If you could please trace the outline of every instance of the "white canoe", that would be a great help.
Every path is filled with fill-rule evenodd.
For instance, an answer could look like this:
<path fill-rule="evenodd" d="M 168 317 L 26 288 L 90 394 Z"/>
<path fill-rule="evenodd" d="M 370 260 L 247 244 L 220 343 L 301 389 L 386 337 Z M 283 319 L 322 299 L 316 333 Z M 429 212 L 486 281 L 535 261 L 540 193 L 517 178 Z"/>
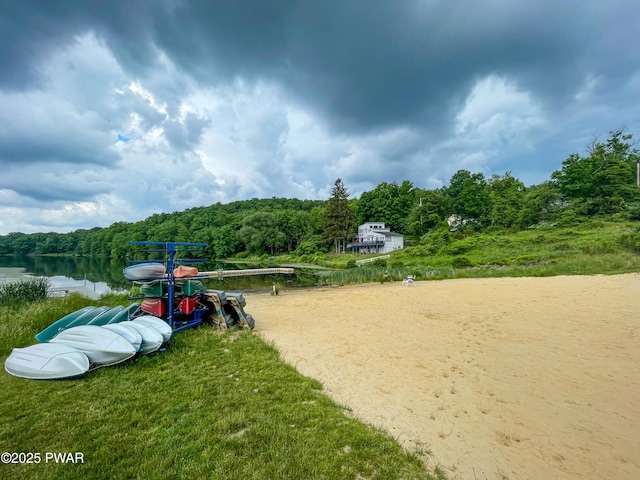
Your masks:
<path fill-rule="evenodd" d="M 136 329 L 142 337 L 142 343 L 140 349 L 141 354 L 145 355 L 156 351 L 160 348 L 164 341 L 162 335 L 154 328 L 140 323 L 130 322 L 126 322 L 128 327 Z"/>
<path fill-rule="evenodd" d="M 84 353 L 70 346 L 60 344 L 42 343 L 23 348 L 14 348 L 9 356 L 5 361 L 5 369 L 8 373 L 17 377 L 32 379 L 61 379 L 77 377 L 83 375 L 88 371 L 90 364 L 89 360 Z"/>
<path fill-rule="evenodd" d="M 50 343 L 63 344 L 73 347 L 83 352 L 89 359 L 91 363 L 97 366 L 108 366 L 123 362 L 134 356 L 137 352 L 134 346 L 126 339 L 122 335 L 99 326 L 91 325 L 82 325 L 65 330 L 60 333 L 50 340 Z"/>
<path fill-rule="evenodd" d="M 142 337 L 138 331 L 130 327 L 124 323 L 117 323 L 104 325 L 101 327 L 115 332 L 121 335 L 131 343 L 136 350 L 136 351 L 140 351 L 142 343 Z"/>
<path fill-rule="evenodd" d="M 165 275 L 166 271 L 165 265 L 162 263 L 149 262 L 151 263 L 142 263 L 129 266 L 123 269 L 123 274 L 128 280 L 135 281 L 161 278 Z"/>
<path fill-rule="evenodd" d="M 172 334 L 172 329 L 167 322 L 155 316 L 149 315 L 144 315 L 135 318 L 131 321 L 138 323 L 150 326 L 156 329 L 162 335 L 165 342 L 169 340 Z"/>

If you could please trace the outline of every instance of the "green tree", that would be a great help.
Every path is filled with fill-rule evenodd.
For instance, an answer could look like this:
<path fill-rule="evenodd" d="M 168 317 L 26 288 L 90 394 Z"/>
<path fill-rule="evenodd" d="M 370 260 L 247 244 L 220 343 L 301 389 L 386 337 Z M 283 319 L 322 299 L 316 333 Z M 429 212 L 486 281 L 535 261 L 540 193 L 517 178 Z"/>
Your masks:
<path fill-rule="evenodd" d="M 521 218 L 520 224 L 524 227 L 536 224 L 542 221 L 554 221 L 558 216 L 563 206 L 562 196 L 556 184 L 552 182 L 548 181 L 538 185 L 531 186 L 527 189 L 520 216 Z"/>
<path fill-rule="evenodd" d="M 349 203 L 349 192 L 339 177 L 335 183 L 325 209 L 323 221 L 324 233 L 325 238 L 333 243 L 337 254 L 342 253 L 345 249 L 345 242 L 355 231 L 357 225 L 355 213 Z"/>
<path fill-rule="evenodd" d="M 212 245 L 215 257 L 219 259 L 229 257 L 237 252 L 241 244 L 236 232 L 234 225 L 228 224 L 214 230 L 210 242 Z"/>
<path fill-rule="evenodd" d="M 274 254 L 278 249 L 284 243 L 286 239 L 283 233 L 278 230 L 277 225 L 277 218 L 274 213 L 266 211 L 259 211 L 251 214 L 244 218 L 242 225 L 243 225 L 237 233 L 239 239 L 244 243 L 247 250 L 254 253 L 262 253 L 268 251 Z"/>
<path fill-rule="evenodd" d="M 393 231 L 401 233 L 405 233 L 409 215 L 415 204 L 415 189 L 410 181 L 406 180 L 399 185 L 395 182 L 390 183 L 384 182 L 380 184 L 373 190 L 362 194 L 357 204 L 358 221 L 362 224 L 370 221 L 383 222 Z"/>
<path fill-rule="evenodd" d="M 309 219 L 311 231 L 311 234 L 316 235 L 322 235 L 323 229 L 324 207 L 316 207 L 312 208 L 309 214 Z"/>
<path fill-rule="evenodd" d="M 485 222 L 488 218 L 490 201 L 488 185 L 482 173 L 472 174 L 466 170 L 460 170 L 451 177 L 450 185 L 445 191 L 448 203 L 449 213 L 461 216 L 464 219 L 473 219 L 481 223 Z"/>
<path fill-rule="evenodd" d="M 417 237 L 421 237 L 439 224 L 445 219 L 447 211 L 447 200 L 442 189 L 434 190 L 418 190 L 417 188 L 416 193 L 418 200 L 411 211 L 408 221 L 407 232 Z"/>
<path fill-rule="evenodd" d="M 640 191 L 635 184 L 636 180 L 636 165 L 640 160 L 640 153 L 631 143 L 632 135 L 627 133 L 622 128 L 611 132 L 606 142 L 598 142 L 596 138 L 587 148 L 589 156 L 583 157 L 575 153 L 569 156 L 562 164 L 562 169 L 553 173 L 552 177 L 565 199 L 571 201 L 578 211 L 589 215 L 614 213 L 623 211 L 628 209 L 629 205 L 640 199 Z"/>
<path fill-rule="evenodd" d="M 521 214 L 525 199 L 526 189 L 524 184 L 512 176 L 509 170 L 502 177 L 498 175 L 493 175 L 489 182 L 489 187 L 490 209 L 489 218 L 491 225 L 506 228 L 514 228 L 521 227 L 523 219 Z"/>

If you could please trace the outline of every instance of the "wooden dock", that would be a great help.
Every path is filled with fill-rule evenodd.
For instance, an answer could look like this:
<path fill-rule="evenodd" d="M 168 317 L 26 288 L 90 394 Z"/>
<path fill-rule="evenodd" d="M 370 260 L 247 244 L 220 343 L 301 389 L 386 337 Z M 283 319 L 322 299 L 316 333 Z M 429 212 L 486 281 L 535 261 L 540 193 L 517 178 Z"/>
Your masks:
<path fill-rule="evenodd" d="M 258 269 L 226 270 L 207 271 L 198 273 L 197 277 L 204 278 L 216 278 L 233 277 L 255 275 L 285 274 L 294 274 L 294 268 L 260 268 Z"/>

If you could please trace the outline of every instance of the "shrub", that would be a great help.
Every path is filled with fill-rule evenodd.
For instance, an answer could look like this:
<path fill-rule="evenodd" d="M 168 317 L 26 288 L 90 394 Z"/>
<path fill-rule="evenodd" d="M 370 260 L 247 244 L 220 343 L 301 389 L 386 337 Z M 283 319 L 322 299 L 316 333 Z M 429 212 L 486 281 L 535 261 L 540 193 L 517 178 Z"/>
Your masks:
<path fill-rule="evenodd" d="M 349 269 L 356 268 L 357 264 L 355 259 L 349 259 L 346 264 L 346 268 Z"/>
<path fill-rule="evenodd" d="M 420 244 L 428 246 L 433 250 L 433 254 L 437 252 L 442 248 L 449 244 L 453 236 L 451 232 L 445 228 L 440 228 L 422 237 Z"/>
<path fill-rule="evenodd" d="M 618 240 L 619 244 L 623 247 L 629 250 L 634 253 L 640 253 L 640 234 L 639 230 L 634 232 L 622 235 Z"/>
<path fill-rule="evenodd" d="M 474 249 L 478 247 L 478 237 L 472 236 L 456 241 L 449 245 L 445 246 L 442 250 L 443 253 L 453 255 L 459 255 L 467 252 Z"/>
<path fill-rule="evenodd" d="M 298 246 L 295 251 L 296 254 L 301 255 L 312 255 L 318 253 L 322 253 L 321 241 L 321 237 L 319 235 L 315 235 L 308 238 L 300 242 Z"/>
<path fill-rule="evenodd" d="M 472 267 L 473 265 L 471 261 L 465 257 L 458 257 L 453 260 L 452 265 L 455 268 L 465 268 Z"/>

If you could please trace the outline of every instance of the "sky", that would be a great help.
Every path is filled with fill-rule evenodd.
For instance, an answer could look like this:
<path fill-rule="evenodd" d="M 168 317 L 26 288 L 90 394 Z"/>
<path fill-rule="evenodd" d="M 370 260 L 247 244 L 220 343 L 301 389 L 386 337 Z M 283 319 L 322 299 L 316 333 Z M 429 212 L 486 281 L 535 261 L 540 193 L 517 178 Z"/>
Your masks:
<path fill-rule="evenodd" d="M 487 176 L 508 172 L 528 185 L 543 183 L 571 153 L 585 154 L 587 145 L 622 127 L 640 139 L 640 3 L 636 0 L 539 0 L 532 2 L 501 0 L 322 0 L 126 0 L 95 1 L 3 0 L 0 6 L 0 233 L 63 232 L 142 220 L 153 214 L 253 198 L 327 199 L 335 180 L 340 177 L 354 198 L 384 182 L 410 180 L 416 187 L 428 189 L 446 186 L 454 172 L 464 169 Z"/>

